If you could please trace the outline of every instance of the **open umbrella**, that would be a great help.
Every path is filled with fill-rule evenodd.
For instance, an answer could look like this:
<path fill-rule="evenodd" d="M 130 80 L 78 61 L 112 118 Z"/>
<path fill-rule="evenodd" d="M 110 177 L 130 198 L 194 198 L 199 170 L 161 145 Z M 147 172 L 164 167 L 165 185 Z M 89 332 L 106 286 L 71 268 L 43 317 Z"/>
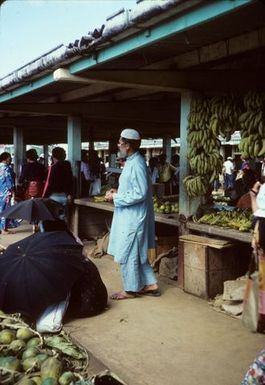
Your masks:
<path fill-rule="evenodd" d="M 5 210 L 1 213 L 1 217 L 10 218 L 20 219 L 24 219 L 30 222 L 35 222 L 47 220 L 54 220 L 59 217 L 60 213 L 64 210 L 63 206 L 55 201 L 47 198 L 46 199 L 42 198 L 32 198 L 27 200 L 20 202 L 12 206 Z"/>
<path fill-rule="evenodd" d="M 63 300 L 67 295 L 83 271 L 82 254 L 82 247 L 69 233 L 62 231 L 54 231 L 56 232 L 37 233 L 11 245 L 0 255 L 0 308 L 8 313 L 19 312 L 27 316 L 36 317 L 48 306 Z"/>

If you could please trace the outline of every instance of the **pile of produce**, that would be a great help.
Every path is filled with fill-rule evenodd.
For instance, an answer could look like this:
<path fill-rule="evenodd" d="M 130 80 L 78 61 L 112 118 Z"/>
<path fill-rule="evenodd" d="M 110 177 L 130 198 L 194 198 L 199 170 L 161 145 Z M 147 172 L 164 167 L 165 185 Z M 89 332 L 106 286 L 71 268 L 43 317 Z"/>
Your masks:
<path fill-rule="evenodd" d="M 230 211 L 222 211 L 204 214 L 198 221 L 196 218 L 193 218 L 195 222 L 203 224 L 214 225 L 221 226 L 222 227 L 235 229 L 244 232 L 249 232 L 252 227 L 252 215 L 251 210 L 241 209 L 238 209 Z"/>
<path fill-rule="evenodd" d="M 99 195 L 98 196 L 94 196 L 94 198 L 93 198 L 96 203 L 106 202 L 105 196 Z"/>
<path fill-rule="evenodd" d="M 156 197 L 153 197 L 154 211 L 156 213 L 165 213 L 163 214 L 178 213 L 179 211 L 179 206 L 178 202 L 174 202 L 166 201 L 164 202 L 160 200 Z"/>
<path fill-rule="evenodd" d="M 63 332 L 55 335 L 47 334 L 41 335 L 22 320 L 19 315 L 8 315 L 0 311 L 0 385 L 7 385 L 12 384 L 23 385 L 91 385 L 94 383 L 89 380 L 85 380 L 86 372 L 88 365 L 88 355 L 86 351 L 72 342 L 70 338 Z"/>
<path fill-rule="evenodd" d="M 231 203 L 231 198 L 223 195 L 223 193 L 215 193 L 212 195 L 214 202 L 219 202 L 223 204 L 227 204 Z"/>

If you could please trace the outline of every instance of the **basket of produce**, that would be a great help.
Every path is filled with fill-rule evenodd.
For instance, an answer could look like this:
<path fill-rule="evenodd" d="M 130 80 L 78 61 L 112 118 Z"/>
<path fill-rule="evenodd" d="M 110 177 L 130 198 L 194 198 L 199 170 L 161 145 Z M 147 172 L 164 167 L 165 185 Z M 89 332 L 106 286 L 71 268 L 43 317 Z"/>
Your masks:
<path fill-rule="evenodd" d="M 23 320 L 19 314 L 6 314 L 0 311 L 0 384 L 11 385 L 83 385 L 106 384 L 118 384 L 125 385 L 119 378 L 110 372 L 97 374 L 90 378 L 87 375 L 89 363 L 89 356 L 86 350 L 71 339 L 64 331 L 57 334 L 41 334 L 31 327 Z M 100 382 L 104 377 L 106 380 Z"/>

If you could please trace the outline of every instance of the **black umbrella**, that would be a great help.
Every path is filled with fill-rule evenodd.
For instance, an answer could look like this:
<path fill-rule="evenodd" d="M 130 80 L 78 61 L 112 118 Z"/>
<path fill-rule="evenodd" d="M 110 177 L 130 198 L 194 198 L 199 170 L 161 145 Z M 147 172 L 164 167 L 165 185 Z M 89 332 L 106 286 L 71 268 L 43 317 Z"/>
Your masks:
<path fill-rule="evenodd" d="M 76 281 L 83 271 L 82 256 L 82 246 L 76 242 L 72 235 L 63 231 L 54 231 L 56 232 L 37 233 L 11 245 L 0 256 L 0 308 L 8 313 L 19 312 L 27 316 L 36 317 L 48 306 L 63 300 L 67 295 Z"/>
<path fill-rule="evenodd" d="M 35 222 L 47 220 L 54 220 L 59 217 L 60 213 L 64 210 L 63 206 L 55 201 L 47 198 L 46 199 L 42 198 L 32 198 L 27 200 L 20 202 L 12 206 L 5 210 L 1 213 L 1 217 L 10 218 L 20 219 L 24 219 L 30 222 Z"/>

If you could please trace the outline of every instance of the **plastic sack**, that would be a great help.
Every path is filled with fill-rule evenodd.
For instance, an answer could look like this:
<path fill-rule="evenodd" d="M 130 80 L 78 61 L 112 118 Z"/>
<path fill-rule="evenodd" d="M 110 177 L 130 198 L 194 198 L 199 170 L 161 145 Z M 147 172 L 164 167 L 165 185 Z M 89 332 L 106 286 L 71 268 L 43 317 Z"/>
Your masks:
<path fill-rule="evenodd" d="M 50 332 L 51 333 L 55 333 L 59 332 L 62 328 L 63 324 L 62 321 L 68 306 L 69 302 L 69 294 L 66 299 L 56 304 L 53 304 L 47 307 L 37 320 L 36 323 L 36 330 L 40 333 Z"/>
<path fill-rule="evenodd" d="M 243 312 L 242 317 L 242 322 L 245 327 L 254 332 L 258 331 L 257 330 L 259 317 L 258 306 L 258 272 L 256 271 L 252 273 L 248 279 L 246 287 L 244 302 Z"/>

